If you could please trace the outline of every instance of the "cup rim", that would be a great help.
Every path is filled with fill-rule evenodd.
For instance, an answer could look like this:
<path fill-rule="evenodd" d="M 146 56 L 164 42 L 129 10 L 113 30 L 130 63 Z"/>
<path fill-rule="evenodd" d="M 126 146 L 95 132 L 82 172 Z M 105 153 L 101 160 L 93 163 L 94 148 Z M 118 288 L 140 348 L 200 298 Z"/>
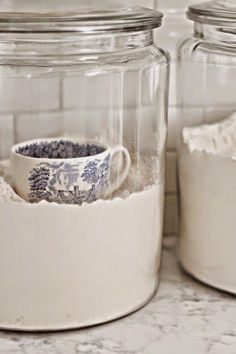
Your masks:
<path fill-rule="evenodd" d="M 99 157 L 103 155 L 106 155 L 109 149 L 110 148 L 106 145 L 98 141 L 94 140 L 76 138 L 64 137 L 56 137 L 52 138 L 39 138 L 26 141 L 13 145 L 10 150 L 11 154 L 26 160 L 31 160 L 41 162 L 58 162 L 67 161 L 84 160 Z M 17 149 L 26 145 L 29 145 L 34 143 L 47 142 L 59 141 L 62 140 L 86 144 L 95 144 L 104 148 L 105 150 L 102 152 L 98 154 L 90 156 L 75 157 L 69 158 L 40 158 L 28 156 L 25 156 L 16 152 Z"/>

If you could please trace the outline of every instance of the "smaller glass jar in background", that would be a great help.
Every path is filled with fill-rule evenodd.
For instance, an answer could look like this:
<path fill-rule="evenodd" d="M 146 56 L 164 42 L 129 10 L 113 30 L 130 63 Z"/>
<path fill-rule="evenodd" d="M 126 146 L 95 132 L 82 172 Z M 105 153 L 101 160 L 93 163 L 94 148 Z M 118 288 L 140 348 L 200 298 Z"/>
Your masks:
<path fill-rule="evenodd" d="M 235 188 L 236 165 L 235 157 L 236 147 L 235 129 L 236 125 L 236 31 L 236 1 L 226 1 L 218 0 L 190 6 L 187 14 L 189 19 L 194 21 L 194 34 L 181 42 L 178 49 L 179 69 L 178 91 L 182 108 L 180 121 L 181 127 L 181 133 L 179 155 L 179 174 L 181 201 L 181 218 L 179 252 L 181 263 L 185 269 L 199 279 L 211 285 L 221 289 L 236 293 L 236 260 L 235 256 L 236 242 L 235 234 L 236 226 L 235 216 L 236 200 Z"/>

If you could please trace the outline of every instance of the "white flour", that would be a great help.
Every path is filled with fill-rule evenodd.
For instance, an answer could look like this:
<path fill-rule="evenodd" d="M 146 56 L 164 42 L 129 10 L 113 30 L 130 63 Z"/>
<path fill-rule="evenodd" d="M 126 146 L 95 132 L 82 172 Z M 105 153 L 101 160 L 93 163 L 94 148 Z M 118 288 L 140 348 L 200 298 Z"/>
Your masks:
<path fill-rule="evenodd" d="M 159 282 L 159 270 L 161 255 L 164 187 L 160 185 L 145 186 L 148 181 L 147 168 L 136 186 L 138 192 L 130 193 L 132 170 L 129 179 L 113 200 L 102 200 L 82 206 L 65 205 L 43 202 L 36 204 L 27 203 L 18 197 L 8 183 L 10 178 L 6 162 L 1 170 L 0 185 L 0 279 L 1 286 L 0 301 L 1 314 L 0 327 L 15 329 L 34 329 L 39 330 L 71 328 L 85 326 L 110 320 L 126 314 L 146 303 L 153 294 Z M 140 192 L 141 184 L 145 183 Z"/>
<path fill-rule="evenodd" d="M 179 155 L 179 173 L 181 197 L 181 223 L 179 249 L 179 254 L 182 265 L 187 271 L 206 283 L 230 292 L 236 293 L 236 259 L 235 255 L 236 245 L 236 130 L 236 113 L 221 123 L 216 124 L 184 129 L 183 136 L 184 143 Z"/>

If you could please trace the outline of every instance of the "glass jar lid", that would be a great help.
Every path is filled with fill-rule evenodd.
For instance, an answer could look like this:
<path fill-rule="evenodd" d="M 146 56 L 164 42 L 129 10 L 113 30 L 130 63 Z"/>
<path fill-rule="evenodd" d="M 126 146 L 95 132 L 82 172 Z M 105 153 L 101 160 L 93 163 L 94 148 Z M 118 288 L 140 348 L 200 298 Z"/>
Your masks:
<path fill-rule="evenodd" d="M 137 31 L 147 29 L 153 29 L 160 26 L 162 21 L 162 14 L 156 11 L 136 6 L 127 1 L 107 0 L 1 0 L 0 15 L 0 32 L 71 32 L 94 33 L 103 33 L 109 31 L 115 32 L 120 31 Z"/>
<path fill-rule="evenodd" d="M 236 27 L 236 0 L 216 0 L 202 3 L 197 5 L 193 5 L 188 8 L 187 16 L 189 19 L 199 23 L 208 24 L 231 27 Z"/>

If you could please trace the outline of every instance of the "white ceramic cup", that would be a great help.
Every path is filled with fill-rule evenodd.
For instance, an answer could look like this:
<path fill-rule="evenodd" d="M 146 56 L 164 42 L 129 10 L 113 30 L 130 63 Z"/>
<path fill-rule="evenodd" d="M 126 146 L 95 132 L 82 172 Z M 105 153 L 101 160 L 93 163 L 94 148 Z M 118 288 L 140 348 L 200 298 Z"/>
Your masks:
<path fill-rule="evenodd" d="M 25 142 L 15 145 L 11 149 L 11 168 L 14 187 L 17 193 L 27 201 L 34 203 L 43 200 L 60 203 L 75 204 L 89 203 L 98 199 L 107 197 L 120 187 L 126 179 L 129 172 L 131 161 L 129 153 L 125 147 L 121 146 L 108 147 L 98 142 L 90 141 L 80 141 L 77 139 L 55 138 L 49 139 L 39 139 Z M 39 145 L 54 142 L 69 142 L 82 145 L 90 145 L 103 151 L 102 152 L 91 156 L 67 158 L 46 158 L 26 156 L 19 153 L 19 149 L 24 149 L 26 146 Z M 112 182 L 112 173 L 114 162 L 114 156 L 124 156 L 123 165 L 116 168 L 117 176 Z"/>

